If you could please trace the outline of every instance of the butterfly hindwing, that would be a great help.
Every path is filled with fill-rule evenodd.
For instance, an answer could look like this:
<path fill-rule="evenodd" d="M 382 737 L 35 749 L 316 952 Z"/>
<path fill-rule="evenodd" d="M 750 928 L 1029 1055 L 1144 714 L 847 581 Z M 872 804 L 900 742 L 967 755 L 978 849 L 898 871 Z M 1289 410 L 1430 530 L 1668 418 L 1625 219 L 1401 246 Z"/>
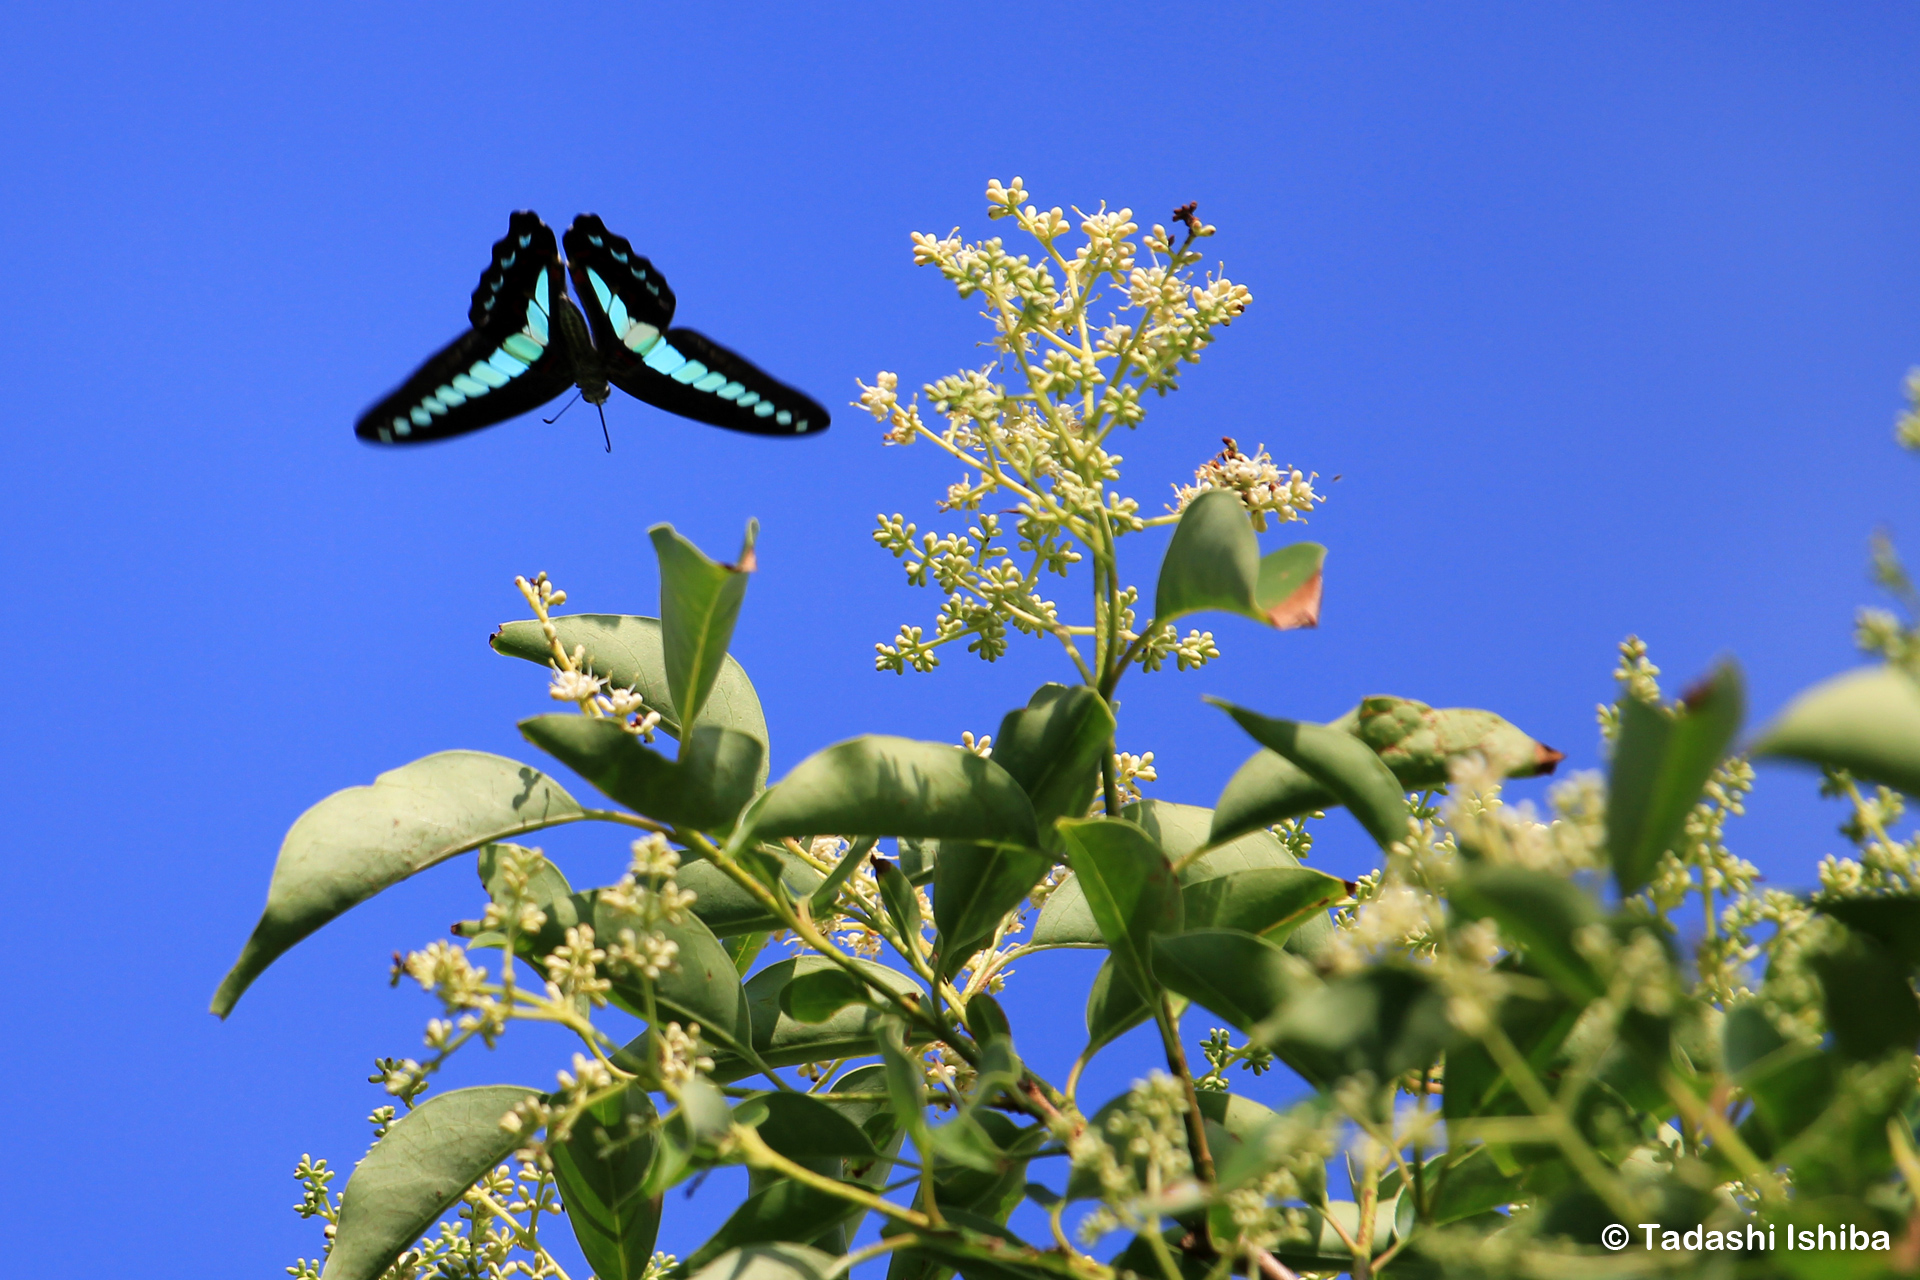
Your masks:
<path fill-rule="evenodd" d="M 829 426 L 829 414 L 809 396 L 780 382 L 730 350 L 692 329 L 670 329 L 643 355 L 630 361 L 608 364 L 607 379 L 628 394 L 668 412 L 732 430 L 764 435 L 793 436 L 816 433 Z"/>
<path fill-rule="evenodd" d="M 577 218 L 564 238 L 569 268 L 609 382 L 636 398 L 668 412 L 726 428 L 765 435 L 804 435 L 825 429 L 830 419 L 819 403 L 775 379 L 735 353 L 693 330 L 669 328 L 675 309 L 675 296 L 650 260 L 633 252 L 631 243 L 607 230 L 599 217 L 585 213 Z"/>
<path fill-rule="evenodd" d="M 491 263 L 474 291 L 469 316 L 472 328 L 429 359 L 394 392 L 367 411 L 355 426 L 358 437 L 380 443 L 417 443 L 443 439 L 494 424 L 536 408 L 574 384 L 573 365 L 550 322 L 556 296 L 564 292 L 564 278 L 554 234 L 534 213 L 523 211 L 512 214 L 508 235 L 495 244 Z"/>

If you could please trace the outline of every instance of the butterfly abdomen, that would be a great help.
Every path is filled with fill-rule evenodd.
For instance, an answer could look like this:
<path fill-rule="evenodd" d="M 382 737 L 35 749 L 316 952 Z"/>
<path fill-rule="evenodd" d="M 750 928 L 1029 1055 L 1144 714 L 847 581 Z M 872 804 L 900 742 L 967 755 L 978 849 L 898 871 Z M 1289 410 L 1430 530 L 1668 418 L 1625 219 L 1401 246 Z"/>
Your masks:
<path fill-rule="evenodd" d="M 587 322 L 578 309 L 565 294 L 557 296 L 552 316 L 554 325 L 572 361 L 574 378 L 583 399 L 594 405 L 605 404 L 610 393 L 602 362 L 592 342 Z"/>

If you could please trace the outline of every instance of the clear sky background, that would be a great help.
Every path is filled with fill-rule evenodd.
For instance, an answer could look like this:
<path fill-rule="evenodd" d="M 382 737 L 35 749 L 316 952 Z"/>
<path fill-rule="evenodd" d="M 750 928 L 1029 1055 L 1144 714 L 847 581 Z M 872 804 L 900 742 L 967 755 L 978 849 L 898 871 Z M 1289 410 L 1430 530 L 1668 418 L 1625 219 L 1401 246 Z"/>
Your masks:
<path fill-rule="evenodd" d="M 756 515 L 764 536 L 736 647 L 767 706 L 776 775 L 819 746 L 865 731 L 944 739 L 986 731 L 1063 664 L 1031 642 L 991 669 L 961 655 L 930 676 L 875 675 L 871 645 L 937 608 L 868 538 L 876 510 L 946 528 L 931 506 L 956 471 L 930 449 L 883 449 L 872 421 L 842 405 L 882 367 L 911 387 L 981 358 L 982 322 L 908 252 L 910 230 L 985 234 L 984 182 L 1021 175 L 1041 205 L 1128 205 L 1144 224 L 1193 199 L 1254 306 L 1123 448 L 1131 491 L 1154 506 L 1229 434 L 1339 483 L 1306 534 L 1330 545 L 1323 626 L 1287 636 L 1214 619 L 1224 659 L 1201 674 L 1128 680 L 1120 743 L 1158 755 L 1161 798 L 1208 805 L 1251 745 L 1197 699 L 1216 692 L 1272 714 L 1328 719 L 1374 691 L 1496 709 L 1589 768 L 1616 642 L 1637 631 L 1676 688 L 1728 652 L 1746 665 L 1757 716 L 1849 663 L 1869 531 L 1885 523 L 1917 554 L 1914 461 L 1889 443 L 1902 376 L 1920 357 L 1920 10 L 1896 4 L 1074 5 L 528 5 L 122 6 L 81 2 L 9 7 L 0 39 L 0 183 L 8 240 L 0 417 L 11 649 L 4 748 L 15 813 L 4 853 L 13 966 L 0 1069 L 16 1117 L 0 1180 L 0 1235 L 11 1275 L 267 1276 L 319 1244 L 289 1209 L 303 1150 L 348 1169 L 365 1147 L 371 1058 L 416 1052 L 429 1001 L 385 987 L 389 952 L 423 945 L 479 899 L 466 859 L 423 876 L 331 925 L 268 972 L 223 1025 L 204 1008 L 256 916 L 281 834 L 308 804 L 434 750 L 463 746 L 536 759 L 512 724 L 547 708 L 541 672 L 488 652 L 491 627 L 522 612 L 511 576 L 546 569 L 584 610 L 654 613 L 658 587 L 645 527 L 665 520 L 722 554 Z M 680 294 L 680 315 L 836 407 L 824 438 L 777 442 L 721 433 L 615 397 L 609 457 L 591 413 L 519 421 L 433 449 L 381 452 L 352 439 L 352 419 L 463 325 L 469 292 L 515 207 L 561 225 L 590 209 L 652 257 Z M 1732 840 L 1780 885 L 1804 885 L 1839 842 L 1809 776 L 1770 769 Z M 1056 954 L 1017 973 L 1008 999 L 1033 1059 L 1056 1073 L 1075 1052 L 1089 956 Z M 565 1046 L 522 1032 L 457 1064 L 445 1083 L 548 1082 Z M 575 829 L 544 842 L 579 884 L 616 875 L 625 841 Z M 691 1200 L 672 1194 L 662 1246 L 689 1251 L 729 1207 L 719 1178 Z M 1095 1103 L 1153 1064 L 1147 1044 L 1111 1048 L 1082 1091 Z M 1358 829 L 1330 819 L 1314 860 L 1349 875 L 1372 864 Z M 1163 538 L 1140 537 L 1133 576 L 1150 584 Z"/>

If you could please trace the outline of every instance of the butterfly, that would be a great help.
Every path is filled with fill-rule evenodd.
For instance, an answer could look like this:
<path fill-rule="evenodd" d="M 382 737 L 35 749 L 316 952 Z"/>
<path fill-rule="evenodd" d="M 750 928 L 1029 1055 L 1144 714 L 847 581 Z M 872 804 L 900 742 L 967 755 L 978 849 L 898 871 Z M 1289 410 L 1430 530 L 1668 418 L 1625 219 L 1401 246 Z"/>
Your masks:
<path fill-rule="evenodd" d="M 365 412 L 356 424 L 357 437 L 380 445 L 439 441 L 528 413 L 576 385 L 588 404 L 604 405 L 610 385 L 667 412 L 732 430 L 775 436 L 813 435 L 829 427 L 829 415 L 817 402 L 695 330 L 671 327 L 676 296 L 651 262 L 591 213 L 578 216 L 564 236 L 564 261 L 552 230 L 531 210 L 512 213 L 507 234 L 494 245 L 491 262 L 472 295 L 469 330 L 430 358 L 397 389 Z M 564 287 L 569 273 L 582 305 L 577 308 Z"/>

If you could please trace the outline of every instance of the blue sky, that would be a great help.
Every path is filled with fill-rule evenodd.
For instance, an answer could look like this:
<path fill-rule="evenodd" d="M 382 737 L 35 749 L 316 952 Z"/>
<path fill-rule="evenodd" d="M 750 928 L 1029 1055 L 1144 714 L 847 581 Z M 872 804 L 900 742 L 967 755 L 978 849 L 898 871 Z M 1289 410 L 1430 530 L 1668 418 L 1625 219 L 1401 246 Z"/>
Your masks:
<path fill-rule="evenodd" d="M 873 674 L 870 646 L 935 608 L 867 538 L 878 509 L 940 526 L 931 503 L 955 476 L 929 449 L 884 450 L 870 421 L 841 406 L 880 367 L 913 386 L 979 358 L 974 310 L 909 259 L 909 230 L 984 232 L 983 185 L 1019 174 L 1041 204 L 1128 205 L 1147 222 L 1192 199 L 1221 232 L 1211 247 L 1256 301 L 1126 448 L 1131 490 L 1151 504 L 1230 434 L 1338 481 L 1309 534 L 1331 546 L 1323 627 L 1283 637 L 1220 619 L 1221 662 L 1199 675 L 1129 681 L 1121 745 L 1158 753 L 1161 797 L 1205 805 L 1251 746 L 1197 699 L 1213 692 L 1273 714 L 1329 718 L 1373 691 L 1496 709 L 1591 768 L 1615 642 L 1638 631 L 1677 685 L 1728 652 L 1744 662 L 1758 714 L 1846 664 L 1871 529 L 1913 537 L 1914 463 L 1888 442 L 1902 376 L 1920 357 L 1919 12 L 1905 5 L 979 5 L 908 14 L 904 6 L 125 6 L 84 3 L 15 7 L 0 46 L 0 183 L 10 236 L 0 468 L 13 586 L 6 757 L 17 790 L 7 858 L 16 977 L 0 1071 L 19 1112 L 0 1186 L 0 1233 L 20 1274 L 270 1275 L 319 1239 L 288 1211 L 303 1150 L 348 1167 L 364 1148 L 371 1057 L 413 1051 L 428 1003 L 385 987 L 387 959 L 473 909 L 471 870 L 450 864 L 352 913 L 288 956 L 221 1025 L 204 1005 L 254 919 L 283 830 L 313 800 L 434 750 L 464 746 L 531 758 L 512 723 L 546 704 L 539 672 L 489 654 L 490 628 L 519 614 L 512 574 L 546 569 L 588 610 L 653 612 L 658 588 L 644 528 L 662 520 L 727 553 L 750 514 L 762 520 L 760 566 L 735 643 L 768 708 L 776 773 L 823 744 L 869 730 L 948 740 L 986 730 L 1061 665 L 1038 645 L 908 678 Z M 653 258 L 680 295 L 680 315 L 836 407 L 830 434 L 796 443 L 731 436 L 616 399 L 609 457 L 591 415 L 515 422 L 436 449 L 379 452 L 352 439 L 352 419 L 459 328 L 489 246 L 520 206 L 558 226 L 591 209 Z M 1838 842 L 1806 776 L 1769 769 L 1733 841 L 1780 885 L 1803 885 Z M 1057 1071 L 1075 1051 L 1085 955 L 1026 965 L 1009 998 L 1040 1065 Z M 549 1080 L 562 1046 L 530 1034 L 459 1065 L 449 1083 Z M 576 831 L 546 842 L 578 882 L 613 876 L 623 842 Z M 671 1207 L 662 1245 L 689 1250 L 726 1208 L 722 1182 Z M 1330 820 L 1315 860 L 1349 874 L 1369 864 L 1358 830 Z M 1104 1097 L 1153 1060 L 1131 1041 L 1111 1051 L 1084 1096 Z M 1158 547 L 1142 537 L 1134 575 L 1150 583 Z"/>

